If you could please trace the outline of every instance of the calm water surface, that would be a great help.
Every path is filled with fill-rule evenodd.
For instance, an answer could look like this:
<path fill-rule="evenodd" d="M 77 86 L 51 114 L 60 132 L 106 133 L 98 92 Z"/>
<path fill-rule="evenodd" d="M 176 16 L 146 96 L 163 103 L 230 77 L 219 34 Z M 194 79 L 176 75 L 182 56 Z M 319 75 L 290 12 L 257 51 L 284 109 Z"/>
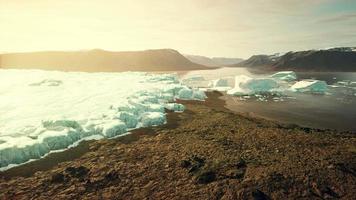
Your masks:
<path fill-rule="evenodd" d="M 258 101 L 254 97 L 241 102 L 241 98 L 228 96 L 222 97 L 227 100 L 227 108 L 238 112 L 247 113 L 262 117 L 287 123 L 291 123 L 309 127 L 356 131 L 356 87 L 330 87 L 327 94 L 323 95 L 308 94 L 289 92 L 284 93 L 289 97 L 282 100 L 284 101 L 275 101 L 271 98 L 266 101 Z M 252 74 L 243 68 L 220 68 L 222 69 L 193 71 L 184 75 L 183 78 L 202 75 L 207 81 L 201 81 L 192 86 L 202 87 L 206 87 L 209 80 L 225 77 L 229 78 L 229 85 L 233 86 L 234 82 L 233 76 L 242 74 L 257 77 L 266 75 L 256 75 Z M 356 73 L 344 72 L 303 72 L 297 74 L 299 79 L 309 79 L 311 78 L 325 81 L 330 85 L 336 85 L 338 81 L 356 81 Z"/>

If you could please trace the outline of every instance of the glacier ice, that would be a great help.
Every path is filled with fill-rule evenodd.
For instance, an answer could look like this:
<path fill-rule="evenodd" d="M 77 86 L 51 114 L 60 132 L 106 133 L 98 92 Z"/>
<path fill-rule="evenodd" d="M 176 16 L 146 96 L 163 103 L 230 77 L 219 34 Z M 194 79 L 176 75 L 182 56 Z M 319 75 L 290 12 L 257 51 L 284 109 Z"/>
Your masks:
<path fill-rule="evenodd" d="M 183 88 L 185 89 L 180 90 L 178 94 L 178 97 L 181 99 L 191 99 L 193 96 L 193 90 L 192 90 L 188 88 Z"/>
<path fill-rule="evenodd" d="M 279 87 L 279 85 L 275 79 L 271 78 L 252 78 L 244 75 L 240 75 L 235 77 L 235 87 L 232 89 L 227 91 L 227 94 L 232 95 L 238 96 L 241 95 L 246 95 L 262 93 L 266 93 L 276 91 Z"/>
<path fill-rule="evenodd" d="M 207 97 L 203 91 L 196 89 L 191 89 L 187 87 L 186 87 L 182 89 L 178 92 L 178 98 L 184 100 L 203 100 Z"/>
<path fill-rule="evenodd" d="M 203 81 L 206 79 L 201 75 L 193 75 L 189 76 L 181 80 L 184 82 L 199 81 Z"/>
<path fill-rule="evenodd" d="M 109 121 L 102 124 L 97 127 L 97 128 L 101 129 L 105 137 L 109 138 L 117 136 L 122 134 L 126 132 L 127 132 L 127 127 L 125 123 L 118 120 L 109 120 Z"/>
<path fill-rule="evenodd" d="M 297 92 L 304 92 L 317 93 L 321 93 L 321 94 L 325 93 L 328 89 L 327 85 L 325 81 L 315 80 L 302 80 L 295 83 L 295 84 L 291 86 L 291 90 Z"/>
<path fill-rule="evenodd" d="M 175 103 L 167 103 L 165 106 L 166 109 L 176 112 L 181 112 L 185 110 L 185 106 L 183 104 Z"/>
<path fill-rule="evenodd" d="M 175 99 L 196 100 L 204 100 L 206 97 L 205 92 L 190 88 L 180 83 L 176 74 L 152 74 L 140 72 L 106 73 L 65 72 L 33 70 L 7 70 L 1 69 L 0 75 L 0 168 L 15 164 L 19 164 L 43 157 L 51 151 L 65 149 L 78 142 L 87 138 L 99 138 L 104 137 L 109 138 L 124 134 L 129 130 L 141 127 L 161 125 L 166 122 L 165 109 L 180 112 L 185 110 L 184 105 L 175 103 Z"/>
<path fill-rule="evenodd" d="M 138 117 L 134 114 L 129 112 L 123 111 L 122 112 L 118 112 L 117 117 L 119 119 L 123 122 L 125 123 L 128 128 L 136 128 L 136 127 L 138 123 Z"/>
<path fill-rule="evenodd" d="M 166 118 L 164 114 L 165 113 L 157 112 L 146 112 L 141 116 L 140 123 L 142 124 L 142 128 L 143 127 L 155 126 L 163 124 L 166 122 Z"/>
<path fill-rule="evenodd" d="M 213 80 L 209 83 L 208 87 L 216 88 L 217 87 L 227 87 L 228 85 L 228 80 L 226 79 L 215 79 L 217 80 Z"/>
<path fill-rule="evenodd" d="M 272 78 L 274 78 L 285 81 L 295 81 L 297 78 L 297 76 L 295 72 L 291 71 L 281 71 L 279 72 L 278 72 L 270 76 Z"/>
<path fill-rule="evenodd" d="M 269 92 L 279 87 L 278 83 L 274 80 L 269 78 L 255 78 L 253 79 L 247 80 L 246 82 L 241 84 L 241 87 L 250 91 L 254 93 L 265 92 Z"/>
<path fill-rule="evenodd" d="M 194 89 L 193 91 L 193 95 L 192 99 L 195 100 L 203 100 L 208 97 L 206 96 L 205 92 L 202 91 L 197 89 Z"/>

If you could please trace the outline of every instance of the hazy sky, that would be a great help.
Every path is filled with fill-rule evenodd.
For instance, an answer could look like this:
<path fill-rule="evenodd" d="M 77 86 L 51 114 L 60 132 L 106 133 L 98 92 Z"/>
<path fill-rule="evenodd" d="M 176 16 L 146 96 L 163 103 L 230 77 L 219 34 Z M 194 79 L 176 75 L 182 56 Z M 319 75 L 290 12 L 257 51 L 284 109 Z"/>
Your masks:
<path fill-rule="evenodd" d="M 241 57 L 246 58 L 253 54 L 281 52 L 335 46 L 356 46 L 356 0 L 0 0 L 0 52 L 51 50 L 76 50 L 98 48 L 110 50 L 138 50 L 158 48 L 171 48 L 176 49 L 183 53 L 213 56 Z"/>

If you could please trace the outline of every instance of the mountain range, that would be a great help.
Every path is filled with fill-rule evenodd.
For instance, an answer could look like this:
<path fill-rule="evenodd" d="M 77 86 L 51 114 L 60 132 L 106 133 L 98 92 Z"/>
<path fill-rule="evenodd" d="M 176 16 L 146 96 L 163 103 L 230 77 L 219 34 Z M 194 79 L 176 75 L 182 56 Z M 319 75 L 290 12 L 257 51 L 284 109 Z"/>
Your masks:
<path fill-rule="evenodd" d="M 284 54 L 264 55 L 255 55 L 244 61 L 234 65 L 231 65 L 231 67 L 246 67 L 251 69 L 268 70 L 279 71 L 283 70 L 306 71 L 356 71 L 356 48 L 352 47 L 337 47 L 339 48 L 334 48 L 319 50 L 311 50 L 305 51 L 289 52 Z"/>
<path fill-rule="evenodd" d="M 318 50 L 313 50 L 290 52 L 284 54 L 262 55 L 255 55 L 246 60 L 238 58 L 229 58 L 215 57 L 211 58 L 203 56 L 191 55 L 181 55 L 178 51 L 171 49 L 162 49 L 139 51 L 131 51 L 117 52 L 98 49 L 83 51 L 47 51 L 37 52 L 0 54 L 0 68 L 25 69 L 39 69 L 69 71 L 104 72 L 137 71 L 182 71 L 204 69 L 210 69 L 213 67 L 221 67 L 225 66 L 232 67 L 245 67 L 251 70 L 262 71 L 280 71 L 284 70 L 303 71 L 356 71 L 356 48 L 352 47 L 340 47 Z"/>
<path fill-rule="evenodd" d="M 237 64 L 243 61 L 243 59 L 239 58 L 235 58 L 217 57 L 212 57 L 212 58 L 204 56 L 195 55 L 191 55 L 185 54 L 184 56 L 192 62 L 196 63 L 210 67 L 216 67 L 227 66 Z"/>
<path fill-rule="evenodd" d="M 130 71 L 179 71 L 199 69 L 205 69 L 206 67 L 202 65 L 194 63 L 189 60 L 177 51 L 172 49 L 163 49 L 139 51 L 133 51 L 119 52 L 107 51 L 99 49 L 84 51 L 50 51 L 21 53 L 12 53 L 0 55 L 0 67 L 4 68 L 21 69 L 40 69 L 51 70 L 74 71 L 97 72 Z"/>

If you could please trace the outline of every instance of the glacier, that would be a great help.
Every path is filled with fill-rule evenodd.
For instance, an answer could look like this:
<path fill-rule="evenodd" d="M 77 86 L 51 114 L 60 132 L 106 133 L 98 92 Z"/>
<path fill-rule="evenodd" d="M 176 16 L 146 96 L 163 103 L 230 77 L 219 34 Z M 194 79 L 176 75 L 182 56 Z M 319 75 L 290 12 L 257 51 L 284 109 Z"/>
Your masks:
<path fill-rule="evenodd" d="M 227 91 L 227 94 L 236 96 L 247 95 L 272 92 L 277 90 L 280 86 L 276 80 L 272 78 L 262 78 L 264 77 L 258 78 L 252 78 L 248 76 L 244 75 L 239 75 L 235 77 L 235 87 L 232 89 Z"/>
<path fill-rule="evenodd" d="M 213 80 L 209 83 L 208 87 L 216 88 L 217 87 L 228 87 L 228 80 L 226 79 L 215 79 L 217 80 Z"/>
<path fill-rule="evenodd" d="M 297 80 L 297 76 L 295 72 L 293 71 L 281 71 L 279 72 L 278 72 L 270 76 L 272 78 L 273 78 L 285 81 L 293 81 Z"/>
<path fill-rule="evenodd" d="M 63 150 L 80 141 L 89 138 L 110 138 L 122 135 L 135 128 L 160 125 L 166 123 L 165 109 L 180 113 L 185 109 L 184 105 L 174 102 L 176 99 L 193 100 L 203 100 L 207 97 L 203 91 L 190 88 L 179 82 L 177 75 L 173 74 L 153 74 L 141 72 L 101 73 L 67 72 L 32 70 L 18 70 L 0 69 L 0 168 L 28 162 L 29 160 L 38 159 L 53 151 Z"/>
<path fill-rule="evenodd" d="M 328 86 L 325 81 L 323 81 L 311 79 L 310 80 L 306 79 L 307 80 L 302 80 L 297 82 L 293 85 L 292 85 L 290 89 L 293 91 L 298 92 L 306 92 L 323 94 L 327 92 L 328 88 Z"/>

